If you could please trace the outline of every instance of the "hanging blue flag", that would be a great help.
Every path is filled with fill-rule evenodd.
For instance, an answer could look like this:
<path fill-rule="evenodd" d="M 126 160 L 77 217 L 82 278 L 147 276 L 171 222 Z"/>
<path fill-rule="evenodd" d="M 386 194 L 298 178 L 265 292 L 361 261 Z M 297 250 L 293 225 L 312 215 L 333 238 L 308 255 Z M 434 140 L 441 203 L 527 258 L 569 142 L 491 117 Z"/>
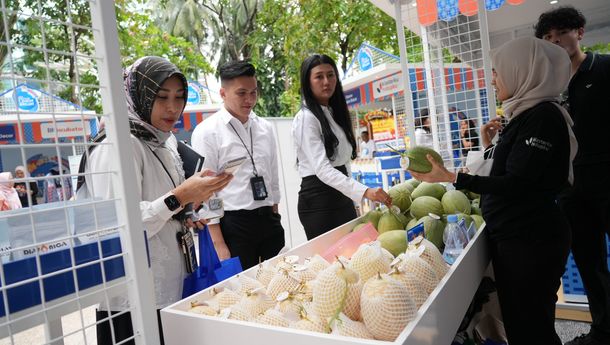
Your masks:
<path fill-rule="evenodd" d="M 441 20 L 448 21 L 452 21 L 457 17 L 458 13 L 458 0 L 437 0 L 438 16 Z"/>

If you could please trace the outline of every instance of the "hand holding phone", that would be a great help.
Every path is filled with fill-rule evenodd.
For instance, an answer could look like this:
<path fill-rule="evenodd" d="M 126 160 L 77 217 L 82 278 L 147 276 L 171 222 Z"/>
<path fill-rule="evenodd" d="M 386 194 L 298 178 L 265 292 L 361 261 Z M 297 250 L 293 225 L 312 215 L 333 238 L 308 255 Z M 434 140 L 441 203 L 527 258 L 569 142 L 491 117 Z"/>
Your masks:
<path fill-rule="evenodd" d="M 246 161 L 247 157 L 243 156 L 238 158 L 230 160 L 224 163 L 221 167 L 217 173 L 217 175 L 219 175 L 225 173 L 230 174 L 234 174 L 245 161 Z"/>

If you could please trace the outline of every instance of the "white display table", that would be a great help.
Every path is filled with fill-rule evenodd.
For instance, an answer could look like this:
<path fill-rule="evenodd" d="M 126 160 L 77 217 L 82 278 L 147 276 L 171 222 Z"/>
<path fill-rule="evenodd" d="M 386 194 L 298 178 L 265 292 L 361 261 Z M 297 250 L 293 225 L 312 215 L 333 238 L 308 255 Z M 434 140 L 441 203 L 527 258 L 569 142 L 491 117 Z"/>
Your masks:
<path fill-rule="evenodd" d="M 203 301 L 210 298 L 210 288 L 165 308 L 161 312 L 165 342 L 169 344 L 192 345 L 243 345 L 247 344 L 290 345 L 336 345 L 359 344 L 390 344 L 385 341 L 369 340 L 303 331 L 232 320 L 223 319 L 187 312 L 192 301 Z M 393 344 L 426 345 L 451 343 L 489 263 L 489 257 L 486 244 L 486 232 L 481 229 L 417 313 L 414 320 L 409 323 Z M 322 252 L 350 231 L 359 222 L 355 220 L 295 248 L 282 255 L 297 255 L 303 258 Z M 254 278 L 257 267 L 253 267 L 243 273 Z M 218 288 L 228 286 L 228 281 L 214 285 Z M 276 257 L 272 262 L 280 258 Z"/>

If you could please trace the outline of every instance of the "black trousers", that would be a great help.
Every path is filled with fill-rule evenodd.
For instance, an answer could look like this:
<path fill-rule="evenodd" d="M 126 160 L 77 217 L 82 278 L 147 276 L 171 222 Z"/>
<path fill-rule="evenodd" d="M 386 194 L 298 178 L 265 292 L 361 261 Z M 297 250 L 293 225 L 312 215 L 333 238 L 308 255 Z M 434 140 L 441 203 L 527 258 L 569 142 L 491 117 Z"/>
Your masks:
<path fill-rule="evenodd" d="M 114 330 L 114 343 L 112 339 L 112 332 L 109 321 L 106 321 L 96 324 L 97 341 L 97 345 L 112 345 L 133 336 L 133 329 L 131 316 L 129 312 L 116 316 L 112 316 L 112 326 Z M 160 344 L 164 345 L 163 333 L 160 314 L 160 310 L 157 310 L 157 316 L 160 339 Z M 96 310 L 96 321 L 102 320 L 108 317 L 108 312 L 104 311 Z M 127 345 L 135 345 L 135 340 L 130 340 L 122 344 Z M 111 311 L 112 315 L 119 313 L 118 311 Z"/>
<path fill-rule="evenodd" d="M 531 236 L 531 238 L 513 238 L 501 240 L 489 239 L 491 257 L 496 280 L 497 292 L 509 345 L 530 345 L 534 344 L 555 345 L 563 344 L 555 331 L 555 306 L 557 299 L 557 292 L 569 252 L 570 240 L 570 230 L 564 218 L 560 214 L 554 222 L 552 236 Z M 541 229 L 531 229 L 532 233 Z"/>
<path fill-rule="evenodd" d="M 273 213 L 272 208 L 269 206 L 251 210 L 225 211 L 225 215 L 220 221 L 221 230 L 226 244 L 233 257 L 239 256 L 242 267 L 245 270 L 260 263 L 258 262 L 275 257 L 285 245 L 284 230 L 281 224 L 281 214 Z"/>
<path fill-rule="evenodd" d="M 337 190 L 325 184 L 317 176 L 313 175 L 302 178 L 301 187 L 299 192 L 298 207 L 299 218 L 303 226 L 308 240 L 312 239 L 352 220 L 356 218 L 357 214 L 352 200 Z M 335 168 L 346 174 L 347 173 L 344 166 Z"/>
<path fill-rule="evenodd" d="M 610 236 L 610 164 L 606 163 L 589 167 L 574 167 L 575 181 L 574 187 L 565 190 L 560 197 L 560 207 L 570 223 L 572 230 L 572 253 L 580 274 L 586 293 L 592 318 L 591 335 L 598 340 L 610 343 L 610 273 L 608 267 L 608 258 L 606 233 Z"/>

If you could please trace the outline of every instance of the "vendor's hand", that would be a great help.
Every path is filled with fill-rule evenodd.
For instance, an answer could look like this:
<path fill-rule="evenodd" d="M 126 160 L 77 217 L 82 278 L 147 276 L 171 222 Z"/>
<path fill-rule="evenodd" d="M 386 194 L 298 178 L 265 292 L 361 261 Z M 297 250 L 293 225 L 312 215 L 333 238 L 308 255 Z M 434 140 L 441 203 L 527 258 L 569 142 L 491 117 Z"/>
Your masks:
<path fill-rule="evenodd" d="M 195 228 L 199 230 L 201 230 L 205 227 L 203 226 L 208 223 L 208 220 L 204 219 L 199 219 L 196 221 L 190 218 L 187 218 L 186 222 L 185 222 L 187 227 L 190 228 Z"/>
<path fill-rule="evenodd" d="M 203 201 L 207 201 L 212 195 L 226 187 L 233 177 L 231 174 L 223 173 L 217 175 L 212 171 L 207 169 L 197 174 L 192 176 L 182 183 L 174 190 L 174 194 L 183 205 L 190 203 L 199 204 Z"/>
<path fill-rule="evenodd" d="M 392 200 L 390 196 L 381 188 L 369 188 L 364 192 L 364 197 L 372 201 L 374 201 L 379 202 L 385 204 L 389 209 L 392 205 Z"/>
<path fill-rule="evenodd" d="M 481 127 L 481 136 L 483 147 L 486 148 L 490 145 L 492 140 L 501 129 L 503 128 L 500 116 L 492 119 Z"/>
<path fill-rule="evenodd" d="M 222 242 L 214 242 L 214 246 L 220 261 L 223 261 L 228 259 L 231 258 L 231 254 L 225 242 L 224 241 Z"/>
<path fill-rule="evenodd" d="M 456 178 L 456 174 L 449 171 L 443 166 L 438 163 L 430 154 L 427 154 L 426 157 L 432 166 L 432 170 L 428 173 L 420 173 L 409 170 L 409 173 L 417 180 L 431 183 L 438 182 L 449 182 L 453 183 Z"/>

